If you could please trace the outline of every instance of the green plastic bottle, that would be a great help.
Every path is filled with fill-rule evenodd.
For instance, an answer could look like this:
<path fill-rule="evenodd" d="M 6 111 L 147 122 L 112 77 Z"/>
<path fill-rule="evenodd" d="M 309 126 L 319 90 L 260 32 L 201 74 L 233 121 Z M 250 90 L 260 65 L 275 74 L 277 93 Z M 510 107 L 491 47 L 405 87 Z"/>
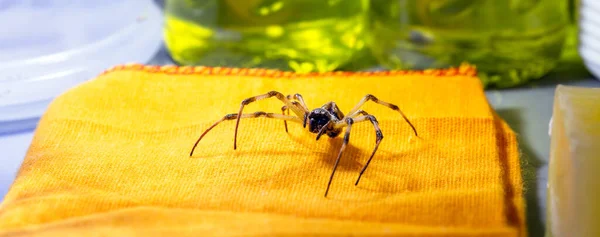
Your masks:
<path fill-rule="evenodd" d="M 503 88 L 520 85 L 533 79 L 541 78 L 556 66 L 560 58 L 569 21 L 568 1 L 564 0 L 372 0 L 370 5 L 372 21 L 373 37 L 371 47 L 374 55 L 380 63 L 388 68 L 399 69 L 413 69 L 438 68 L 458 65 L 464 61 L 476 65 L 484 85 Z"/>
<path fill-rule="evenodd" d="M 165 42 L 171 56 L 178 64 L 191 65 L 270 68 L 300 72 L 321 72 L 332 71 L 352 62 L 360 53 L 368 50 L 365 41 L 367 37 L 366 28 L 369 4 L 368 0 L 165 0 L 166 24 L 164 30 Z"/>

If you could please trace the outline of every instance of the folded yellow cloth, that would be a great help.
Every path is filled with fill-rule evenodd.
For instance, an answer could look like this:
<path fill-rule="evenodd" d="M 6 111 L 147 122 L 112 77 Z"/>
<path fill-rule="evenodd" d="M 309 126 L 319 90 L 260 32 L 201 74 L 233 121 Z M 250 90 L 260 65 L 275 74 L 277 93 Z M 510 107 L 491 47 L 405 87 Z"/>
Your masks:
<path fill-rule="evenodd" d="M 193 67 L 126 65 L 114 68 L 56 98 L 39 123 L 32 143 L 16 179 L 0 207 L 0 236 L 96 236 L 100 235 L 133 236 L 279 235 L 294 236 L 320 235 L 465 236 L 526 236 L 526 230 L 518 149 L 515 134 L 489 107 L 474 68 L 468 65 L 442 70 L 309 74 L 303 75 L 269 70 Z M 414 125 L 420 136 L 415 136 L 408 125 L 396 111 L 372 102 L 366 103 L 362 109 L 377 117 L 384 139 L 359 184 L 353 184 L 375 145 L 375 131 L 369 122 L 353 124 L 348 147 L 342 157 L 327 197 L 323 195 L 343 139 L 324 136 L 318 141 L 298 123 L 288 122 L 289 133 L 285 132 L 283 121 L 266 118 L 241 119 L 236 151 L 233 147 L 235 120 L 223 122 L 205 136 L 191 158 L 189 152 L 199 135 L 227 113 L 237 113 L 242 100 L 273 90 L 287 94 L 300 93 L 311 109 L 334 100 L 344 113 L 349 111 L 367 94 L 373 94 L 381 100 L 398 105 Z M 265 111 L 280 114 L 282 103 L 274 97 L 249 104 L 243 112 Z"/>

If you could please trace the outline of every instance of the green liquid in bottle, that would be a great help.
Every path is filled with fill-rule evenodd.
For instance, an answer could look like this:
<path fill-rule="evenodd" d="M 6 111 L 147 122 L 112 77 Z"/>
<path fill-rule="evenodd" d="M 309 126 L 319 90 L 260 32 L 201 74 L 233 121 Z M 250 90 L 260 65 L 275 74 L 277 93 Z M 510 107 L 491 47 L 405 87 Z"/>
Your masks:
<path fill-rule="evenodd" d="M 373 34 L 372 49 L 375 56 L 385 67 L 397 69 L 418 69 L 456 66 L 463 62 L 475 64 L 485 85 L 499 87 L 509 87 L 519 85 L 531 80 L 540 78 L 555 67 L 560 57 L 565 38 L 569 15 L 566 0 L 371 0 L 371 11 Z"/>
<path fill-rule="evenodd" d="M 366 24 L 369 4 L 367 0 L 190 0 L 167 0 L 165 5 L 166 21 L 164 36 L 168 50 L 175 61 L 183 65 L 192 65 L 271 68 L 301 72 L 321 72 L 332 71 L 352 62 L 357 56 L 366 50 Z"/>

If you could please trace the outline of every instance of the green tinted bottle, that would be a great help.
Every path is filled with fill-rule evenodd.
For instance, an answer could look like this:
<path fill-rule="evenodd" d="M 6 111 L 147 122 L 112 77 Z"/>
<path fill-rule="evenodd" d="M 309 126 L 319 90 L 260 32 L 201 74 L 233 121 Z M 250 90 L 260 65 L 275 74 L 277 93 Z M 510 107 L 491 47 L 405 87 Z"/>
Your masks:
<path fill-rule="evenodd" d="M 475 63 L 485 86 L 508 87 L 519 85 L 531 80 L 540 78 L 556 66 L 564 43 L 569 14 L 566 0 L 371 0 L 371 12 L 373 33 L 372 50 L 379 62 L 388 68 L 401 69 L 415 69 L 455 66 L 462 62 Z"/>
<path fill-rule="evenodd" d="M 331 71 L 351 62 L 358 54 L 366 49 L 366 27 L 368 11 L 368 0 L 165 0 L 166 23 L 164 33 L 166 45 L 173 59 L 179 64 L 190 65 L 252 67 L 272 68 L 302 72 L 320 72 Z"/>

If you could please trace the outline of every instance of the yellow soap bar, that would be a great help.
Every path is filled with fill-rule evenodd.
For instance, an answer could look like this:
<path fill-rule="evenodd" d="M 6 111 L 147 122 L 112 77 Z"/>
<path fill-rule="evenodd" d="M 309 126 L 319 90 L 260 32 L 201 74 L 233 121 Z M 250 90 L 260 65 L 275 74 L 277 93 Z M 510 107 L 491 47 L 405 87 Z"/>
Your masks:
<path fill-rule="evenodd" d="M 600 185 L 600 88 L 588 88 L 559 85 L 556 90 L 551 127 L 551 148 L 547 200 L 547 227 L 546 236 L 559 237 L 567 237 L 600 236 Z"/>

